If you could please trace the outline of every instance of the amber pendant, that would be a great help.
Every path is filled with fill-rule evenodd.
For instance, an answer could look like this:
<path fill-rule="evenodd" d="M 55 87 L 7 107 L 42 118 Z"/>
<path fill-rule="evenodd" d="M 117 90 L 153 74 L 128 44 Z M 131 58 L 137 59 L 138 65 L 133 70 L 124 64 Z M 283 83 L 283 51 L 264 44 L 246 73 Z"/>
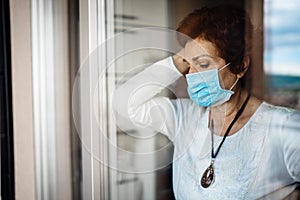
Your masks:
<path fill-rule="evenodd" d="M 214 170 L 213 165 L 214 161 L 212 160 L 210 165 L 209 166 L 204 172 L 201 179 L 201 186 L 204 188 L 208 188 L 214 181 Z"/>

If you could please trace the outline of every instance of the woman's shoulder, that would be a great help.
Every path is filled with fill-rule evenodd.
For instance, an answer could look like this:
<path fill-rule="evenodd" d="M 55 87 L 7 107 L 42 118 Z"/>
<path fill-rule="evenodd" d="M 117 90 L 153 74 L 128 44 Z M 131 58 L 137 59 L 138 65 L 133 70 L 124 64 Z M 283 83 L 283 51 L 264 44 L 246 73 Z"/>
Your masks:
<path fill-rule="evenodd" d="M 178 103 L 181 108 L 182 108 L 182 112 L 190 116 L 197 115 L 199 117 L 203 117 L 201 116 L 205 115 L 208 110 L 208 108 L 199 106 L 193 102 L 193 101 L 188 98 L 178 98 L 176 101 L 177 105 Z"/>
<path fill-rule="evenodd" d="M 176 110 L 177 116 L 177 120 L 179 125 L 178 127 L 180 130 L 185 132 L 193 127 L 197 127 L 201 124 L 206 122 L 208 118 L 208 108 L 197 106 L 194 102 L 187 98 L 179 98 L 173 100 L 174 108 L 178 110 Z"/>
<path fill-rule="evenodd" d="M 265 126 L 269 125 L 269 128 L 273 129 L 272 130 L 273 134 L 278 135 L 278 134 L 284 137 L 293 136 L 294 138 L 295 134 L 300 137 L 300 111 L 296 109 L 292 108 L 275 105 L 271 104 L 272 103 L 263 102 L 264 112 L 265 110 L 264 115 L 265 115 L 269 122 L 270 123 L 265 125 Z"/>
<path fill-rule="evenodd" d="M 271 116 L 275 117 L 288 118 L 293 116 L 294 117 L 300 117 L 300 111 L 294 108 L 287 107 L 275 105 L 265 101 L 263 101 L 262 105 L 264 112 L 265 112 Z"/>

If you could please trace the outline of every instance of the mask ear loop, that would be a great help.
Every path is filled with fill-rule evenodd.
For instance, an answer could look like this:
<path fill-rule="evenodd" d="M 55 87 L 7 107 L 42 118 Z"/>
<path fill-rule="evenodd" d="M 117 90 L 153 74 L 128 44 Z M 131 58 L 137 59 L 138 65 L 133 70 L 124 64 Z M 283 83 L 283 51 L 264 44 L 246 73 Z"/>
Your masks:
<path fill-rule="evenodd" d="M 219 71 L 223 70 L 225 68 L 232 63 L 229 63 L 223 66 L 223 67 L 218 70 Z"/>
<path fill-rule="evenodd" d="M 239 79 L 238 77 L 230 89 L 231 91 L 233 89 L 239 80 Z"/>
<path fill-rule="evenodd" d="M 238 77 L 232 86 L 231 86 L 230 90 L 232 90 L 235 86 L 239 80 L 239 79 Z M 230 63 L 229 61 L 229 63 L 223 66 L 223 67 L 218 70 L 219 71 L 223 70 L 225 68 L 232 63 Z"/>

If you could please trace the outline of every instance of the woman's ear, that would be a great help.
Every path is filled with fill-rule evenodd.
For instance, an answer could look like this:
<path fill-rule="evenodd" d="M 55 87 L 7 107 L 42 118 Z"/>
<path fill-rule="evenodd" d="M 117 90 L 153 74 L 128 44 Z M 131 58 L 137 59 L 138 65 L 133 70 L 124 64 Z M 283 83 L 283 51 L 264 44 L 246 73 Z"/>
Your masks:
<path fill-rule="evenodd" d="M 250 56 L 245 56 L 243 62 L 243 71 L 237 74 L 238 79 L 239 78 L 242 78 L 245 74 L 247 71 L 250 64 Z"/>

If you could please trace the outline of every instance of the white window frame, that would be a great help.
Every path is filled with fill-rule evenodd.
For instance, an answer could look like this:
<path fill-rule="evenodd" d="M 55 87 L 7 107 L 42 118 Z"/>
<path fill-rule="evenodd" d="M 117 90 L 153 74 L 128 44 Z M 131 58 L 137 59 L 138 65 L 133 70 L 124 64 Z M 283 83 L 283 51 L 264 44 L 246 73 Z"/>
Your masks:
<path fill-rule="evenodd" d="M 116 166 L 116 150 L 111 147 L 106 140 L 99 136 L 99 134 L 95 134 L 95 130 L 99 127 L 104 135 L 109 138 L 110 142 L 116 144 L 116 128 L 110 112 L 106 112 L 111 108 L 109 92 L 114 88 L 114 78 L 104 79 L 99 86 L 97 94 L 99 100 L 98 104 L 99 108 L 96 112 L 101 121 L 97 124 L 93 124 L 93 112 L 91 114 L 93 102 L 93 92 L 95 82 L 103 69 L 98 68 L 94 69 L 92 65 L 87 72 L 90 81 L 84 81 L 80 83 L 80 88 L 89 88 L 90 91 L 80 89 L 80 105 L 84 103 L 80 110 L 80 127 L 81 136 L 81 140 L 87 142 L 88 149 L 95 149 L 88 152 L 86 148 L 82 148 L 82 199 L 118 199 L 116 183 L 117 181 L 116 177 L 117 172 L 104 165 L 96 159 L 93 158 L 99 156 L 106 165 Z M 80 35 L 80 66 L 85 65 L 91 54 L 109 38 L 114 35 L 114 26 L 113 22 L 114 16 L 114 1 L 108 0 L 79 0 L 80 23 L 79 27 Z M 105 48 L 105 53 L 101 55 L 103 59 L 99 58 L 98 62 L 102 64 L 98 66 L 106 66 L 109 59 L 114 53 L 112 48 Z M 110 67 L 106 72 L 114 75 L 114 68 Z M 81 109 L 87 105 L 91 109 Z"/>
<path fill-rule="evenodd" d="M 68 26 L 68 0 L 55 1 L 41 0 L 31 0 L 31 18 L 32 70 L 33 92 L 34 133 L 35 165 L 36 199 L 72 199 L 71 178 L 71 160 L 70 143 L 71 139 L 70 118 L 70 112 L 69 73 Z"/>

